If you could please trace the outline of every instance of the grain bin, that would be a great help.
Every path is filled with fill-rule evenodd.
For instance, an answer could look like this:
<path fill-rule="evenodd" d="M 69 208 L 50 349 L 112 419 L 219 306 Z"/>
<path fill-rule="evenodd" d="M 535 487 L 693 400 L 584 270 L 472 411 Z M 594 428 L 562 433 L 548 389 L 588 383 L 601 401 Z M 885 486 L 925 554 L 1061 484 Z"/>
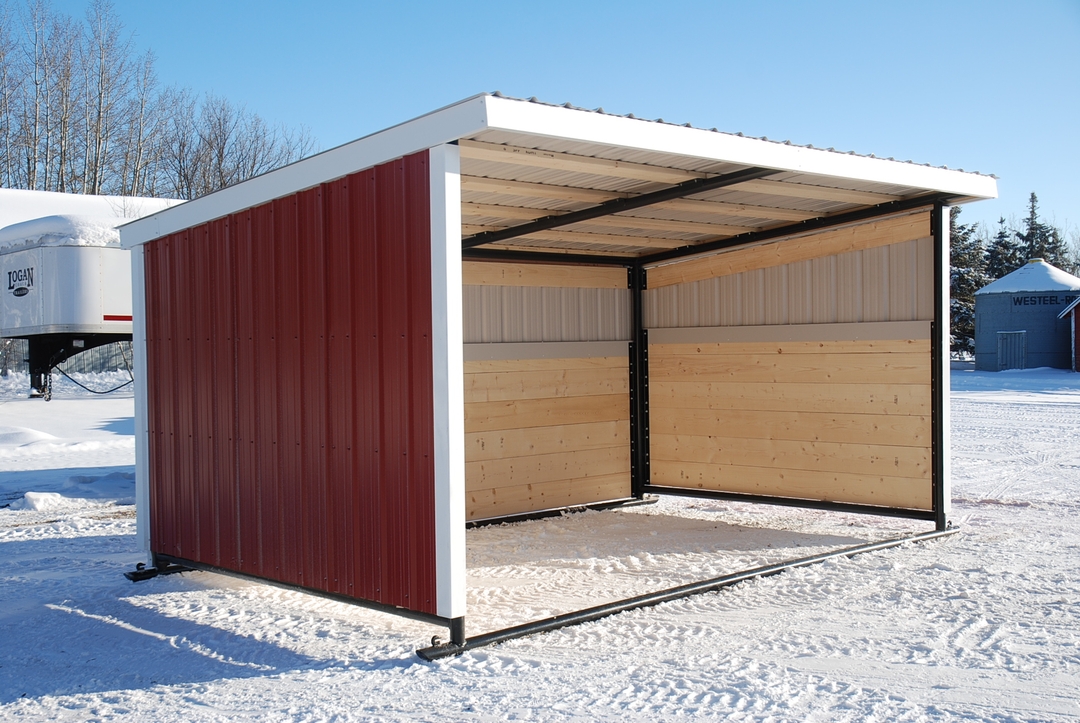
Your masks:
<path fill-rule="evenodd" d="M 1069 368 L 1071 364 L 1070 333 L 1067 321 L 1059 317 L 1067 306 L 1080 296 L 1080 279 L 1040 259 L 1035 257 L 1022 267 L 982 288 L 975 295 L 975 345 L 976 369 L 986 371 L 1045 367 Z"/>

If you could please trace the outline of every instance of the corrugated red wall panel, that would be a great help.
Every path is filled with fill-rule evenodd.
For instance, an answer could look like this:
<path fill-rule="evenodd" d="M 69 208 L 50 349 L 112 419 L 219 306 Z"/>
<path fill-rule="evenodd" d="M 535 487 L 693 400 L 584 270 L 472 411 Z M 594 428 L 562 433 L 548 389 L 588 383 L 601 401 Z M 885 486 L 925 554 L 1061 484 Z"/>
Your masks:
<path fill-rule="evenodd" d="M 428 156 L 424 151 L 146 244 L 148 397 L 150 428 L 151 546 L 155 552 L 286 583 L 435 615 L 434 485 Z"/>

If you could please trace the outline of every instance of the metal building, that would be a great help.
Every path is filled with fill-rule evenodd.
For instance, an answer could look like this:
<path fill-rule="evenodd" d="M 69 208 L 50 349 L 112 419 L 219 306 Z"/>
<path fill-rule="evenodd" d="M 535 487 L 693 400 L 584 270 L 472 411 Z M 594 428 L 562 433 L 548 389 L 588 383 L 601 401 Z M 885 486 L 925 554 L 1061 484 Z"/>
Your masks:
<path fill-rule="evenodd" d="M 992 177 L 484 94 L 123 227 L 123 244 L 132 250 L 137 386 L 136 407 L 139 536 L 159 570 L 171 564 L 248 576 L 449 624 L 454 643 L 465 642 L 465 524 L 580 505 L 618 503 L 655 493 L 733 499 L 916 518 L 945 531 L 948 511 L 948 205 L 997 195 Z"/>
<path fill-rule="evenodd" d="M 1047 263 L 1041 257 L 1031 260 L 1022 267 L 975 292 L 975 347 L 976 369 L 988 371 L 1045 367 L 1070 368 L 1072 364 L 1070 326 L 1062 317 L 1065 308 L 1080 295 L 1080 279 Z"/>

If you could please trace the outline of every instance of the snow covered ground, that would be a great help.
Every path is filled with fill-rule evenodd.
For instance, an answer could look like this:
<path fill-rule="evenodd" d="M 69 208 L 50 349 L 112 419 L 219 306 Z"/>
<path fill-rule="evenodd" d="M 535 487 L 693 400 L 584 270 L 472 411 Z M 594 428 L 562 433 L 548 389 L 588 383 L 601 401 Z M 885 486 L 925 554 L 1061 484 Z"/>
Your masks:
<path fill-rule="evenodd" d="M 132 402 L 129 391 L 96 398 L 59 379 L 53 402 L 25 399 L 26 377 L 0 378 L 0 506 L 0 578 L 0 720 L 476 720 L 665 720 L 682 718 L 814 721 L 853 720 L 1077 720 L 1080 712 L 1080 375 L 1047 370 L 990 374 L 957 369 L 953 375 L 953 520 L 963 528 L 958 536 L 829 563 L 427 664 L 412 652 L 443 629 L 293 592 L 204 573 L 181 574 L 132 585 L 121 576 L 143 558 L 134 543 Z M 469 531 L 469 632 L 473 634 L 544 615 L 777 560 L 928 528 L 924 523 L 696 500 L 667 500 L 634 510 L 587 514 Z M 117 380 L 105 375 L 82 380 L 100 389 Z"/>

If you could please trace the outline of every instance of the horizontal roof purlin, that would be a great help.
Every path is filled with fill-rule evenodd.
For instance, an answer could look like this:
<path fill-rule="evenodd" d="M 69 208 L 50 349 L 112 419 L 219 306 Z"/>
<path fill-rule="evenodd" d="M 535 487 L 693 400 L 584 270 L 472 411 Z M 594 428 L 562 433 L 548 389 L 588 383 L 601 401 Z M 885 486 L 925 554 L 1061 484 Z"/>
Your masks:
<path fill-rule="evenodd" d="M 507 98 L 484 94 L 475 96 L 420 117 L 121 227 L 122 244 L 128 248 L 421 150 L 464 139 L 482 138 L 486 141 L 505 132 L 538 148 L 556 143 L 564 153 L 715 175 L 744 167 L 774 168 L 779 174 L 794 173 L 801 183 L 821 186 L 910 195 L 938 192 L 960 200 L 996 197 L 996 181 L 988 176 L 785 144 L 724 133 Z"/>

